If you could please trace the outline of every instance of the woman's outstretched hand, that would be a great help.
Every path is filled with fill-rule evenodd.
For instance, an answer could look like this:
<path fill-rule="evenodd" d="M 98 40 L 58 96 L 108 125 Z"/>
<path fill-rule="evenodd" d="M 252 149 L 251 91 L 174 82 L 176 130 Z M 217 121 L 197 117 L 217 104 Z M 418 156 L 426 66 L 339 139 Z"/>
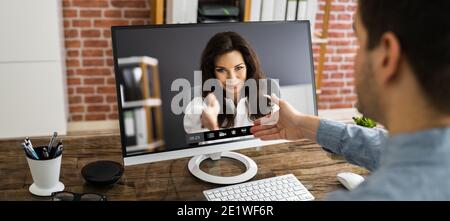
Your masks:
<path fill-rule="evenodd" d="M 203 110 L 201 117 L 201 119 L 202 127 L 211 130 L 217 130 L 219 129 L 218 122 L 218 116 L 220 109 L 220 105 L 217 99 L 213 93 L 210 93 L 205 99 L 205 101 L 207 105 Z"/>

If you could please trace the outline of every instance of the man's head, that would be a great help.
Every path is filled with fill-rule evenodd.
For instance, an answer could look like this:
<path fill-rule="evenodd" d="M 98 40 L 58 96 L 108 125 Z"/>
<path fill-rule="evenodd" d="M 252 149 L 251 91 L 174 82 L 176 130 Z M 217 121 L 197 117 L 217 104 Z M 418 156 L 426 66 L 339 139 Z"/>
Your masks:
<path fill-rule="evenodd" d="M 355 84 L 358 95 L 358 108 L 362 113 L 383 123 L 386 119 L 385 113 L 386 107 L 392 104 L 394 98 L 399 99 L 421 99 L 437 112 L 450 116 L 450 19 L 448 15 L 450 11 L 450 2 L 445 0 L 360 0 L 355 18 L 355 29 L 360 47 L 355 60 Z"/>

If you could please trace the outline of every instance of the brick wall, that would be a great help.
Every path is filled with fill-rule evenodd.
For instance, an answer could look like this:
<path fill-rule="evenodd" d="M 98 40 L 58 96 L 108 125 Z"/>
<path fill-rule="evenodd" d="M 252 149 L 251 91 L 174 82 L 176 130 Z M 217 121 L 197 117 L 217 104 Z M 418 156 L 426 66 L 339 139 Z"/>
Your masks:
<path fill-rule="evenodd" d="M 118 118 L 112 51 L 110 27 L 114 25 L 148 24 L 150 14 L 148 1 L 142 0 L 63 0 L 63 14 L 66 55 L 67 79 L 69 103 L 69 111 L 70 121 L 109 120 Z"/>
<path fill-rule="evenodd" d="M 319 97 L 318 104 L 319 109 L 323 109 L 346 108 L 353 107 L 357 99 L 353 87 L 353 67 L 354 57 L 357 47 L 357 41 L 352 28 L 353 18 L 357 5 L 357 0 L 333 0 L 329 23 L 329 41 L 327 47 L 326 59 L 324 65 L 324 69 L 322 77 L 321 89 L 322 93 Z M 326 0 L 319 0 L 320 8 L 317 17 L 316 28 L 319 32 L 322 27 L 323 11 Z M 317 63 L 319 56 L 319 45 L 313 45 L 314 58 L 317 71 Z"/>
<path fill-rule="evenodd" d="M 67 79 L 69 103 L 69 121 L 109 120 L 118 118 L 111 42 L 110 37 L 110 25 L 149 24 L 150 7 L 147 0 L 63 0 L 63 13 L 66 56 Z M 356 98 L 353 91 L 353 76 L 352 67 L 353 57 L 356 47 L 356 42 L 352 30 L 352 20 L 357 0 L 333 0 L 333 6 L 330 23 L 330 43 L 328 47 L 322 86 L 322 94 L 319 98 L 319 108 L 324 109 L 331 108 L 352 107 Z M 317 30 L 321 29 L 322 11 L 319 11 L 316 24 Z M 318 45 L 313 46 L 315 60 L 318 61 Z M 323 10 L 324 0 L 320 0 L 321 10 Z"/>

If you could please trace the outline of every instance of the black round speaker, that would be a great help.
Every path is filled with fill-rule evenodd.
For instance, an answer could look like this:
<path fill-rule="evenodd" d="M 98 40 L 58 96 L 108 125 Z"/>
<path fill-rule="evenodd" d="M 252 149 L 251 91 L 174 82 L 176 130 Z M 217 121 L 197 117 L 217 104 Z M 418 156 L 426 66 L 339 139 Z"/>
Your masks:
<path fill-rule="evenodd" d="M 108 185 L 116 183 L 121 177 L 124 171 L 124 169 L 122 165 L 116 162 L 112 161 L 97 161 L 87 164 L 89 165 L 84 166 L 81 172 L 84 179 L 89 183 L 96 185 Z"/>

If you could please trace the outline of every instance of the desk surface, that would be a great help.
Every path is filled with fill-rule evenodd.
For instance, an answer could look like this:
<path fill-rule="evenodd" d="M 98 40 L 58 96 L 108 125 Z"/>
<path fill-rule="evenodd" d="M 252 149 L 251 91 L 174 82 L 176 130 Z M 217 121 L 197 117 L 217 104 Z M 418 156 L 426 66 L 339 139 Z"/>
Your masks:
<path fill-rule="evenodd" d="M 103 134 L 88 136 L 65 136 L 64 141 L 65 149 L 63 155 L 60 179 L 65 185 L 67 190 L 74 192 L 93 192 L 105 194 L 109 200 L 205 200 L 202 191 L 220 186 L 203 182 L 191 175 L 187 168 L 187 164 L 190 158 L 184 158 L 175 160 L 158 162 L 125 167 L 125 174 L 118 183 L 107 187 L 98 187 L 86 184 L 81 175 L 81 168 L 91 162 L 98 160 L 110 160 L 122 162 L 119 134 Z M 327 193 L 343 188 L 336 179 L 337 172 L 349 171 L 364 175 L 368 174 L 365 169 L 348 164 L 344 160 L 334 157 L 322 150 L 319 145 L 307 140 L 302 140 L 296 142 L 267 146 L 259 149 L 253 148 L 237 151 L 252 158 L 258 164 L 258 173 L 252 180 L 265 178 L 292 173 L 306 186 L 317 199 L 323 199 Z M 32 183 L 32 178 L 23 151 L 20 147 L 21 139 L 0 141 L 0 200 L 48 200 L 48 198 L 34 197 L 28 192 L 28 188 Z M 224 159 L 216 162 L 207 161 L 202 164 L 202 169 L 216 175 L 236 175 L 244 171 L 244 166 L 232 160 Z M 46 144 L 49 138 L 42 139 L 37 138 L 32 140 L 34 145 Z"/>

